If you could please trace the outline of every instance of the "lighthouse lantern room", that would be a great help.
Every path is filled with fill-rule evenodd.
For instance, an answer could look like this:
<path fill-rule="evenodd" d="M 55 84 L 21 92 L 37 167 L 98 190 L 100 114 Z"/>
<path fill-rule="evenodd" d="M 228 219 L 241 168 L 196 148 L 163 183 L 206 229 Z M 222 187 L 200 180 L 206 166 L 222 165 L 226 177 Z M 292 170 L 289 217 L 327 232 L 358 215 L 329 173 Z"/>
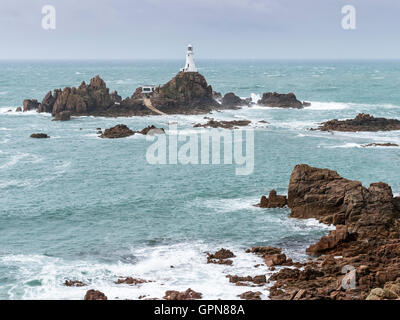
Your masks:
<path fill-rule="evenodd" d="M 193 46 L 191 45 L 189 45 L 187 50 L 186 61 L 185 67 L 181 70 L 184 72 L 197 72 L 197 69 L 195 65 L 194 59 L 194 55 Z"/>

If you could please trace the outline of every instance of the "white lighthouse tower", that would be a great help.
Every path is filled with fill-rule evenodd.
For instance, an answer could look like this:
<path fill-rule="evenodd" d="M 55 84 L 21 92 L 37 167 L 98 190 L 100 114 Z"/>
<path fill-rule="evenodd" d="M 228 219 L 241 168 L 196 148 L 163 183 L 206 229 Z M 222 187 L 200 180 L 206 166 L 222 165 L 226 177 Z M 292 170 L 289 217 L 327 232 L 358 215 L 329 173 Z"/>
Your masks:
<path fill-rule="evenodd" d="M 188 45 L 187 53 L 186 58 L 186 62 L 185 67 L 181 70 L 184 72 L 197 72 L 197 69 L 195 65 L 194 58 L 193 46 L 192 45 Z"/>

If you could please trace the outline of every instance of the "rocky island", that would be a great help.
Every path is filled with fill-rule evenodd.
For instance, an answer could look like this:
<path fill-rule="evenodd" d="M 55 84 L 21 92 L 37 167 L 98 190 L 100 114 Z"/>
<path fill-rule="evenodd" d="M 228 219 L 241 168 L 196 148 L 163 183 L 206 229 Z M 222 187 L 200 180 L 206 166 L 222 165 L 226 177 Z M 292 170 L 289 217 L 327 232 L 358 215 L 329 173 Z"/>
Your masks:
<path fill-rule="evenodd" d="M 385 131 L 400 130 L 400 120 L 394 119 L 376 118 L 368 114 L 360 113 L 353 119 L 341 120 L 335 119 L 322 123 L 320 127 L 310 130 L 331 131 L 355 132 L 362 131 L 370 131 L 374 132 L 379 131 Z"/>

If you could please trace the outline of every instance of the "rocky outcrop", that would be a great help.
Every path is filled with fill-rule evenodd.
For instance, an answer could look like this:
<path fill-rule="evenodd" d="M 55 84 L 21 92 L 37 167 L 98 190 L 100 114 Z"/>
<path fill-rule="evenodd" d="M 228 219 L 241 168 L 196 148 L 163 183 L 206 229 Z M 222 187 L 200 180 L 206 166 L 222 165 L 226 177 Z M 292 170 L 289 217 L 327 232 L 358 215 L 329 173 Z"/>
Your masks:
<path fill-rule="evenodd" d="M 164 85 L 156 88 L 151 98 L 152 105 L 159 110 L 168 114 L 196 114 L 207 113 L 219 106 L 218 102 L 213 99 L 213 91 L 211 86 L 207 84 L 206 80 L 200 73 L 194 72 L 179 72 L 174 78 Z"/>
<path fill-rule="evenodd" d="M 282 208 L 286 206 L 287 204 L 287 198 L 288 197 L 284 196 L 277 195 L 277 192 L 275 190 L 271 190 L 268 199 L 266 196 L 262 196 L 260 203 L 256 206 L 263 208 Z"/>
<path fill-rule="evenodd" d="M 37 139 L 47 139 L 51 137 L 44 133 L 35 133 L 37 134 L 33 134 L 29 137 Z"/>
<path fill-rule="evenodd" d="M 32 100 L 27 99 L 23 101 L 23 112 L 25 112 L 33 110 L 37 110 L 39 108 L 40 104 L 37 100 L 34 99 Z"/>
<path fill-rule="evenodd" d="M 235 257 L 234 253 L 229 250 L 223 248 L 218 251 L 212 254 L 209 253 L 207 259 L 207 263 L 220 264 L 232 265 L 233 261 L 229 259 Z"/>
<path fill-rule="evenodd" d="M 199 123 L 194 125 L 195 128 L 203 127 L 204 128 L 216 128 L 231 129 L 235 129 L 238 127 L 248 126 L 252 122 L 248 120 L 243 120 L 223 121 L 217 121 L 213 119 L 211 119 L 205 124 L 201 124 Z"/>
<path fill-rule="evenodd" d="M 225 94 L 223 98 L 222 99 L 221 103 L 223 107 L 229 109 L 234 109 L 243 106 L 249 105 L 249 102 L 246 100 L 244 100 L 237 96 L 232 92 L 228 92 L 230 93 Z"/>
<path fill-rule="evenodd" d="M 398 278 L 394 281 L 386 282 L 383 288 L 376 288 L 372 290 L 366 299 L 367 300 L 399 300 L 400 298 L 400 278 Z"/>
<path fill-rule="evenodd" d="M 114 139 L 127 137 L 131 136 L 135 134 L 135 132 L 130 129 L 126 126 L 126 125 L 120 124 L 105 130 L 104 133 L 99 137 L 103 138 Z"/>
<path fill-rule="evenodd" d="M 184 292 L 175 291 L 171 290 L 172 291 L 166 291 L 165 296 L 162 298 L 165 300 L 195 300 L 202 299 L 202 294 L 193 290 L 189 288 Z"/>
<path fill-rule="evenodd" d="M 260 275 L 252 277 L 253 276 L 248 276 L 242 277 L 244 276 L 230 275 L 225 276 L 229 279 L 229 282 L 233 283 L 237 286 L 246 286 L 250 285 L 247 283 L 251 282 L 254 283 L 254 286 L 262 286 L 266 284 L 267 280 L 265 275 Z"/>
<path fill-rule="evenodd" d="M 305 107 L 303 106 L 308 106 L 311 104 L 307 103 L 303 103 L 297 99 L 294 93 L 282 94 L 281 94 L 274 92 L 267 92 L 269 93 L 264 93 L 262 97 L 258 102 L 259 105 L 270 107 L 279 108 L 290 108 L 301 109 Z"/>
<path fill-rule="evenodd" d="M 88 290 L 85 295 L 84 300 L 107 300 L 107 296 L 105 296 L 105 294 L 99 291 L 95 290 Z"/>
<path fill-rule="evenodd" d="M 361 182 L 349 180 L 341 177 L 336 171 L 325 169 L 314 168 L 307 165 L 297 165 L 291 175 L 288 193 L 288 204 L 291 209 L 291 217 L 300 218 L 315 218 L 324 223 L 338 225 L 346 225 L 350 234 L 356 233 L 358 237 L 367 238 L 372 234 L 378 235 L 382 237 L 397 237 L 399 234 L 399 223 L 396 218 L 397 213 L 392 192 L 390 186 L 382 182 L 376 183 L 372 183 L 368 189 L 362 186 Z"/>
<path fill-rule="evenodd" d="M 21 107 L 17 107 L 15 111 L 16 112 L 22 112 L 22 108 Z"/>
<path fill-rule="evenodd" d="M 342 120 L 335 119 L 322 123 L 322 125 L 316 129 L 311 130 L 332 131 L 354 132 L 363 131 L 370 131 L 374 132 L 379 131 L 385 131 L 400 130 L 400 120 L 394 119 L 376 118 L 368 114 L 360 113 L 354 119 Z"/>
<path fill-rule="evenodd" d="M 393 197 L 391 187 L 381 182 L 371 184 L 367 190 L 360 182 L 343 178 L 336 172 L 331 170 L 315 168 L 305 165 L 297 165 L 292 173 L 289 186 L 288 204 L 292 211 L 291 216 L 298 218 L 315 218 L 322 222 L 336 225 L 336 230 L 332 231 L 318 242 L 307 249 L 307 253 L 318 256 L 315 260 L 310 260 L 302 265 L 302 268 L 282 269 L 271 276 L 270 280 L 275 282 L 270 290 L 270 299 L 288 299 L 292 300 L 321 299 L 339 300 L 346 299 L 365 299 L 369 295 L 369 299 L 385 297 L 385 284 L 392 285 L 400 276 L 400 230 L 398 217 L 400 216 L 398 199 Z"/>

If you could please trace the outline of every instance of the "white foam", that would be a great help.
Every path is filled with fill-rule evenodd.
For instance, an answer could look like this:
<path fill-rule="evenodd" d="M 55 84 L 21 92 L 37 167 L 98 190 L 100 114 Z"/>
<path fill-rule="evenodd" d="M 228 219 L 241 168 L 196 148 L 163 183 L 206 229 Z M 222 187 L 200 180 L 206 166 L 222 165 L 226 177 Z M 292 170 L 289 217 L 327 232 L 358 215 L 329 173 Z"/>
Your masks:
<path fill-rule="evenodd" d="M 311 106 L 305 107 L 306 110 L 341 110 L 350 108 L 350 104 L 346 103 L 330 102 L 323 102 L 313 101 L 315 102 L 311 102 Z"/>

